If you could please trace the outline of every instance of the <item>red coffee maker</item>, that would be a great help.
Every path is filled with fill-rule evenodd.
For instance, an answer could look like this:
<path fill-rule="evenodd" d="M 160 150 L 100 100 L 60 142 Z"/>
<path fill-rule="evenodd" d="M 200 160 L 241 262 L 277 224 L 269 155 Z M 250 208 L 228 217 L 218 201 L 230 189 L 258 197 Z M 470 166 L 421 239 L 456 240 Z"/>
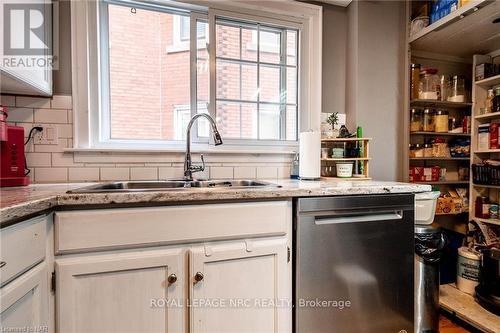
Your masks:
<path fill-rule="evenodd" d="M 8 115 L 6 107 L 0 105 L 0 153 L 1 157 L 0 172 L 0 187 L 25 186 L 29 184 L 29 177 L 25 176 L 24 128 L 23 127 L 8 125 L 6 122 Z"/>

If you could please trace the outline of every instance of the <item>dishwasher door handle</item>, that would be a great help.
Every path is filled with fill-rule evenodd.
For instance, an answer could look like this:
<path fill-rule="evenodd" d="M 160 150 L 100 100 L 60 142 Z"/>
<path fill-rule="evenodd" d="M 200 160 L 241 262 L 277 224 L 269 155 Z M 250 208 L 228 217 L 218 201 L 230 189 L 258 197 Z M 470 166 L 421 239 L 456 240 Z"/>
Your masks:
<path fill-rule="evenodd" d="M 383 213 L 366 214 L 347 216 L 333 216 L 322 218 L 315 218 L 315 224 L 318 225 L 334 224 L 347 223 L 368 222 L 390 220 L 403 220 L 403 211 L 401 210 L 396 211 Z"/>

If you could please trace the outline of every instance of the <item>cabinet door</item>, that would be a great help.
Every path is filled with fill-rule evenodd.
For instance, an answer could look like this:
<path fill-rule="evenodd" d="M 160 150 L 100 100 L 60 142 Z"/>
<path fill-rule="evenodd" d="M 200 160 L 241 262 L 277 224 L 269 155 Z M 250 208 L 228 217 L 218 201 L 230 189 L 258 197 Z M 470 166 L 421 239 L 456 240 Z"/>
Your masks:
<path fill-rule="evenodd" d="M 43 332 L 47 331 L 48 319 L 48 278 L 46 264 L 43 262 L 30 270 L 0 289 L 0 331 L 39 332 Z"/>
<path fill-rule="evenodd" d="M 90 255 L 82 257 L 56 259 L 56 275 L 57 279 L 56 296 L 56 317 L 58 331 L 66 333 L 75 332 L 87 333 L 96 332 L 116 333 L 133 332 L 184 332 L 185 323 L 184 308 L 185 283 L 183 282 L 184 252 L 180 249 L 137 251 L 127 253 Z M 173 280 L 174 274 L 177 279 Z"/>
<path fill-rule="evenodd" d="M 217 244 L 209 244 L 191 249 L 190 256 L 190 291 L 191 331 L 195 333 L 250 332 L 291 332 L 291 264 L 287 259 L 287 242 L 285 238 L 279 239 L 239 241 Z"/>

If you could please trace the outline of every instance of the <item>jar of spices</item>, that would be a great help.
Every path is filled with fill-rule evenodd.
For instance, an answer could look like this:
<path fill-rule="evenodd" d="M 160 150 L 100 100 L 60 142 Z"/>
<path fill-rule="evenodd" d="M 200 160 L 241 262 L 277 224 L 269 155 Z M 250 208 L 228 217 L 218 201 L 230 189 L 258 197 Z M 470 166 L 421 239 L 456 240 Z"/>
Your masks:
<path fill-rule="evenodd" d="M 435 120 L 435 132 L 445 133 L 448 132 L 448 127 L 449 115 L 448 111 L 442 110 L 437 110 L 434 118 Z"/>
<path fill-rule="evenodd" d="M 410 130 L 412 132 L 416 132 L 421 131 L 423 130 L 422 115 L 422 111 L 418 109 L 411 109 L 411 113 Z"/>
<path fill-rule="evenodd" d="M 424 157 L 432 157 L 433 153 L 433 149 L 431 144 L 429 143 L 425 143 L 423 147 L 424 147 L 423 150 Z"/>
<path fill-rule="evenodd" d="M 432 145 L 432 157 L 436 157 L 440 158 L 441 157 L 449 157 L 449 148 L 447 143 L 446 143 L 445 139 L 441 138 L 437 138 L 433 140 Z"/>
<path fill-rule="evenodd" d="M 500 87 L 496 87 L 495 90 L 495 95 L 492 100 L 492 107 L 491 112 L 500 112 Z"/>
<path fill-rule="evenodd" d="M 413 64 L 412 62 L 411 67 L 411 72 L 410 74 L 411 78 L 410 83 L 411 81 L 411 99 L 418 99 L 419 97 L 420 74 L 421 65 L 419 64 Z"/>
<path fill-rule="evenodd" d="M 434 114 L 433 110 L 428 108 L 423 110 L 423 131 L 428 132 L 434 132 L 435 128 L 435 123 Z"/>
<path fill-rule="evenodd" d="M 487 96 L 485 102 L 485 113 L 489 113 L 492 112 L 493 104 L 493 100 L 495 96 L 495 92 L 494 89 L 488 89 L 487 94 Z"/>

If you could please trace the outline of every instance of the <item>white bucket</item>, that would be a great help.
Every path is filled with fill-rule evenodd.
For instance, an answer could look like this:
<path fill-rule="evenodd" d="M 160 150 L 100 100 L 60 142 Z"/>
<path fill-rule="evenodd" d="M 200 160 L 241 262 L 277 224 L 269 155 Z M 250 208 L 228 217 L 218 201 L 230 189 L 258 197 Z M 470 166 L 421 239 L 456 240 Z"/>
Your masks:
<path fill-rule="evenodd" d="M 336 176 L 340 178 L 351 178 L 353 174 L 353 163 L 349 162 L 350 163 L 345 163 L 341 162 L 336 164 Z"/>
<path fill-rule="evenodd" d="M 461 247 L 458 249 L 457 272 L 457 280 L 456 285 L 458 289 L 462 291 L 471 295 L 474 295 L 475 291 L 475 287 L 478 285 L 479 277 L 480 257 L 466 247 Z"/>
<path fill-rule="evenodd" d="M 430 192 L 415 193 L 415 224 L 423 224 L 425 225 L 432 224 L 435 215 L 437 199 L 441 193 L 439 191 Z"/>

